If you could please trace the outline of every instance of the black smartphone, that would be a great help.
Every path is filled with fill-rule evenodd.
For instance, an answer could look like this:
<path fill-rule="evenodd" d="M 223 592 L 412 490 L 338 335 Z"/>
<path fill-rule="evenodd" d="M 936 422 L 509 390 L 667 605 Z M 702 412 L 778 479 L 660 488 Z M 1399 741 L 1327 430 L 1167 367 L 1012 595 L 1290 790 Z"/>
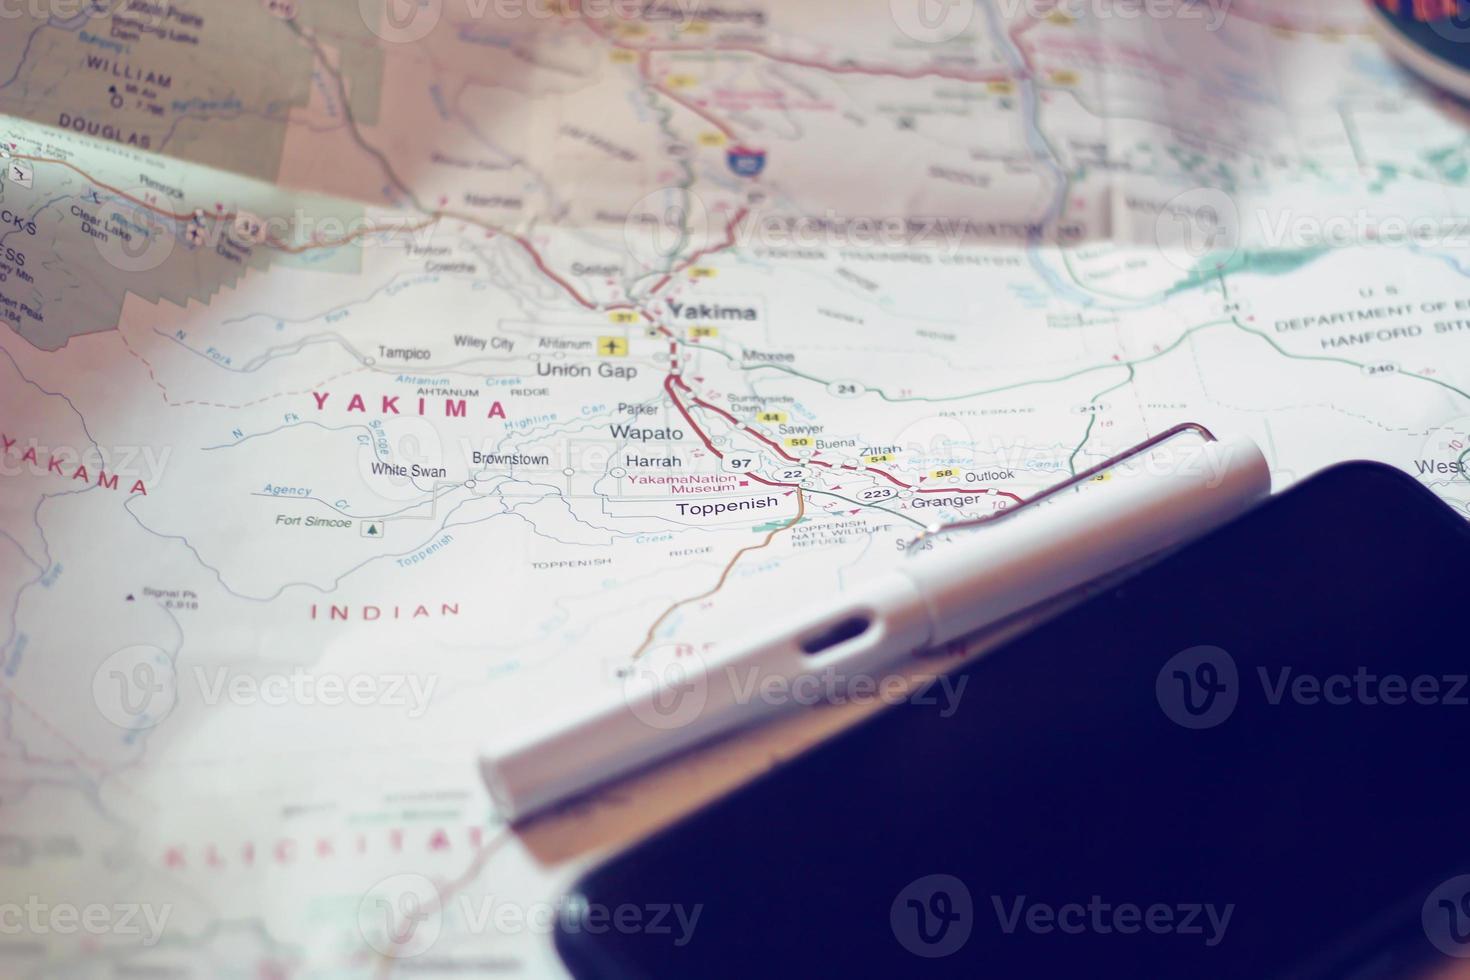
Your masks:
<path fill-rule="evenodd" d="M 596 868 L 581 881 L 558 926 L 557 947 L 574 975 L 587 978 L 816 976 L 1139 977 L 1406 976 L 1426 964 L 1470 954 L 1470 685 L 1470 525 L 1406 474 L 1366 462 L 1333 468 L 1276 496 L 1228 526 L 1150 565 L 948 678 L 961 697 L 920 697 L 883 712 Z"/>

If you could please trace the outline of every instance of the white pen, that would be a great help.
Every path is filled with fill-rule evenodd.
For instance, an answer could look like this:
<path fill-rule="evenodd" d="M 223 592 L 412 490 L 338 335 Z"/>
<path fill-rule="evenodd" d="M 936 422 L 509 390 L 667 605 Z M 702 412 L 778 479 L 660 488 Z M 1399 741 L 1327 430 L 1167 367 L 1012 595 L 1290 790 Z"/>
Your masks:
<path fill-rule="evenodd" d="M 773 624 L 700 664 L 696 672 L 679 678 L 677 691 L 666 682 L 628 687 L 622 701 L 568 720 L 551 717 L 539 726 L 519 727 L 482 750 L 480 765 L 491 796 L 505 819 L 516 821 L 711 738 L 757 721 L 778 707 L 751 694 L 751 675 L 786 682 L 839 670 L 848 676 L 898 664 L 915 652 L 949 643 L 1221 526 L 1270 493 L 1270 471 L 1258 447 L 1249 440 L 1218 441 L 1203 426 L 1180 425 L 1001 513 L 950 527 L 976 526 L 967 538 L 924 550 L 826 606 Z M 1149 460 L 1157 445 L 1190 430 L 1207 439 L 1185 462 L 1120 470 L 1121 462 Z M 1106 481 L 1093 479 L 1112 469 Z"/>

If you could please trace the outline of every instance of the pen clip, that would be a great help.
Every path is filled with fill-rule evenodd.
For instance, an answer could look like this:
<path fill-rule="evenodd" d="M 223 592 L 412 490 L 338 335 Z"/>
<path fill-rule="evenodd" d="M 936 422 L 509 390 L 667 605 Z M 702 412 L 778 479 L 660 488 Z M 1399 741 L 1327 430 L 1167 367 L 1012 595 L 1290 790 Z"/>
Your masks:
<path fill-rule="evenodd" d="M 1087 482 L 1119 465 L 1187 432 L 1193 432 L 1207 442 L 1219 441 L 1213 432 L 1202 424 L 1184 421 L 1105 460 L 1016 504 L 982 517 L 929 526 L 905 546 L 905 550 L 911 550 L 925 541 L 958 530 L 964 530 L 995 523 L 1063 492 Z"/>

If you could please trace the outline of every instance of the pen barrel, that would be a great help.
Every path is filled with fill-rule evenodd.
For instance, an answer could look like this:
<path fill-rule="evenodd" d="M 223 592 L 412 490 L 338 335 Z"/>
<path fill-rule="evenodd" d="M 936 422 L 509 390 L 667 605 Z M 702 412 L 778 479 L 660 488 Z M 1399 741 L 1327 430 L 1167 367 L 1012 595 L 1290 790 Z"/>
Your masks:
<path fill-rule="evenodd" d="M 927 645 L 931 626 L 925 605 L 908 577 L 892 571 L 845 595 L 842 608 L 864 616 L 862 635 L 837 643 L 828 654 L 814 656 L 804 648 L 816 636 L 843 622 L 839 617 L 801 615 L 775 620 L 746 635 L 724 655 L 707 659 L 696 653 L 636 662 L 625 671 L 620 699 L 595 709 L 557 716 L 554 710 L 531 727 L 516 726 L 500 741 L 481 752 L 480 765 L 484 780 L 499 813 L 512 822 L 724 733 L 751 725 L 793 702 L 792 681 L 803 674 L 841 663 L 844 671 L 859 670 L 863 661 L 880 663 Z M 774 681 L 787 683 L 779 695 L 768 686 Z"/>
<path fill-rule="evenodd" d="M 1103 479 L 1027 512 L 976 530 L 902 567 L 929 604 L 935 644 L 951 641 L 1222 526 L 1270 494 L 1270 469 L 1258 446 L 1248 439 L 1168 447 L 1108 472 Z"/>
<path fill-rule="evenodd" d="M 1269 467 L 1254 443 L 1242 440 L 1154 454 L 1110 472 L 1107 478 L 964 534 L 940 537 L 928 552 L 901 561 L 897 568 L 847 592 L 820 612 L 776 620 L 714 657 L 657 655 L 631 664 L 622 680 L 622 697 L 593 710 L 552 709 L 532 725 L 509 728 L 501 742 L 485 748 L 480 759 L 484 780 L 502 816 L 514 821 L 716 736 L 749 724 L 792 702 L 793 683 L 825 677 L 866 678 L 865 671 L 885 668 L 916 650 L 967 635 L 1116 570 L 1208 532 L 1243 512 L 1270 491 Z M 771 697 L 773 682 L 786 696 Z"/>

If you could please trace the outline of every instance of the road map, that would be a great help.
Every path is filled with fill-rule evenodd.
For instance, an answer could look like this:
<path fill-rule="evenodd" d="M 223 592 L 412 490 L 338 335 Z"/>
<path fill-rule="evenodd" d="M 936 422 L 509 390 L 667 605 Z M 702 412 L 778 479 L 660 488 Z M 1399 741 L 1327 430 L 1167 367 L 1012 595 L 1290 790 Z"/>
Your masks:
<path fill-rule="evenodd" d="M 19 0 L 0 4 L 0 895 L 0 972 L 9 977 L 558 976 L 549 936 L 579 832 L 673 818 L 664 788 L 712 793 L 724 763 L 686 761 L 655 786 L 599 793 L 533 841 L 508 832 L 478 780 L 475 751 L 492 731 L 548 709 L 619 698 L 630 677 L 689 656 L 714 656 L 749 623 L 806 606 L 894 563 L 924 525 L 994 512 L 1183 420 L 1256 439 L 1281 487 L 1344 458 L 1387 461 L 1470 514 L 1470 110 L 1422 87 L 1377 49 L 1358 6 L 1336 2 L 765 0 Z M 758 772 L 817 736 L 773 736 L 725 753 L 743 776 Z M 643 908 L 634 926 L 687 934 L 698 910 Z"/>

